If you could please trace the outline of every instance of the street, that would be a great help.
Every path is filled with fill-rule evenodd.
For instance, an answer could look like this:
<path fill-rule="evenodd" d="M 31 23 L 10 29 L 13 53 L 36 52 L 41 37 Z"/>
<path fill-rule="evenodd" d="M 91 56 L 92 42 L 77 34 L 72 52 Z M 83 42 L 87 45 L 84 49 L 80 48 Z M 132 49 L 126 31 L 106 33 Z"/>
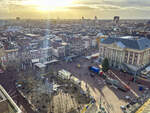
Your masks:
<path fill-rule="evenodd" d="M 76 76 L 81 82 L 82 83 L 81 86 L 83 89 L 87 90 L 87 86 L 90 94 L 95 98 L 97 107 L 99 107 L 100 104 L 104 107 L 107 112 L 112 113 L 122 113 L 122 111 L 120 108 L 120 106 L 124 106 L 128 103 L 125 99 L 125 96 L 129 96 L 133 98 L 135 98 L 143 94 L 141 93 L 143 92 L 138 91 L 138 87 L 136 83 L 129 82 L 129 78 L 124 77 L 126 76 L 120 76 L 124 73 L 118 71 L 112 70 L 110 70 L 107 74 L 108 77 L 121 81 L 122 84 L 127 85 L 131 88 L 130 91 L 126 92 L 123 92 L 113 86 L 107 85 L 104 79 L 95 73 L 93 77 L 92 78 L 91 73 L 88 69 L 88 66 L 94 66 L 98 67 L 98 65 L 93 61 L 95 60 L 88 60 L 82 57 L 78 57 L 80 58 L 75 59 L 71 62 L 66 63 L 68 62 L 61 61 L 57 63 L 51 64 L 49 67 L 49 71 L 52 72 L 56 72 L 62 69 L 64 69 L 72 73 L 72 75 Z M 17 81 L 17 73 L 12 71 L 10 72 L 5 72 L 5 74 L 1 75 L 0 78 L 0 82 L 14 100 L 18 105 L 19 106 L 23 106 L 23 107 L 27 113 L 35 113 L 31 108 L 31 107 L 27 100 L 23 97 L 20 94 L 16 89 L 15 84 L 16 79 Z M 51 75 L 47 75 L 48 78 L 51 78 Z M 80 63 L 80 67 L 76 66 Z"/>

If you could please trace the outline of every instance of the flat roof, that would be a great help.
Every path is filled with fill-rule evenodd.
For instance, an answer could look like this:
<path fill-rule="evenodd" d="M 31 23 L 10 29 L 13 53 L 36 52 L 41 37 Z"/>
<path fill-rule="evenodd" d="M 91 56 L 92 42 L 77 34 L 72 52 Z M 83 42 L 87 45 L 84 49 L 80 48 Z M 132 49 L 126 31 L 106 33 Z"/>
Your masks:
<path fill-rule="evenodd" d="M 41 63 L 37 63 L 34 65 L 40 68 L 42 68 L 46 67 L 46 65 Z"/>
<path fill-rule="evenodd" d="M 26 36 L 35 37 L 39 37 L 41 35 L 33 34 L 25 34 Z"/>
<path fill-rule="evenodd" d="M 96 54 L 92 54 L 91 57 L 94 57 L 99 56 L 99 53 L 94 53 Z"/>
<path fill-rule="evenodd" d="M 119 38 L 126 39 L 131 39 L 135 37 L 132 36 L 124 36 Z"/>
<path fill-rule="evenodd" d="M 30 52 L 37 52 L 39 50 L 30 50 Z"/>
<path fill-rule="evenodd" d="M 58 62 L 60 60 L 53 59 L 55 60 L 48 61 L 43 63 L 44 65 L 54 63 Z"/>

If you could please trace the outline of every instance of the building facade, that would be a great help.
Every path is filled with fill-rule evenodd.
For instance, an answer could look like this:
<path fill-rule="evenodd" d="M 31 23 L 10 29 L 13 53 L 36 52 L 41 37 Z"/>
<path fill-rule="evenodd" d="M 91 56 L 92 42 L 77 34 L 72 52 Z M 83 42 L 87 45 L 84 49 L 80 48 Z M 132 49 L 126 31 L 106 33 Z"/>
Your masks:
<path fill-rule="evenodd" d="M 120 68 L 122 67 L 122 64 L 125 64 L 138 68 L 142 67 L 150 63 L 150 40 L 146 39 L 148 38 L 144 38 L 126 37 L 122 37 L 120 38 L 108 38 L 100 43 L 99 50 L 100 54 L 100 58 L 102 59 L 104 58 L 108 58 L 110 65 L 110 66 Z"/>

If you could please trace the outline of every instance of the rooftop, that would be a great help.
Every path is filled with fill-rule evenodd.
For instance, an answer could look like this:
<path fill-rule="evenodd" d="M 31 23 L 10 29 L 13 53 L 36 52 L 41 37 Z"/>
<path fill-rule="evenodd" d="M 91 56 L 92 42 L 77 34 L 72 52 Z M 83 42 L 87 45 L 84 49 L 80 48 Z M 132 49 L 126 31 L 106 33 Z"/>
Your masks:
<path fill-rule="evenodd" d="M 124 36 L 119 38 L 126 39 L 133 39 L 135 37 L 131 36 Z"/>
<path fill-rule="evenodd" d="M 120 44 L 122 45 L 126 48 L 135 49 L 139 50 L 143 50 L 149 48 L 150 48 L 150 40 L 146 38 L 142 38 L 144 37 L 140 38 L 130 36 L 126 37 L 122 37 L 116 38 L 108 38 L 101 42 L 104 44 L 121 43 Z"/>
<path fill-rule="evenodd" d="M 34 34 L 25 34 L 26 36 L 33 37 L 40 37 L 40 35 Z"/>
<path fill-rule="evenodd" d="M 39 68 L 45 68 L 47 66 L 41 63 L 36 63 L 35 66 L 37 66 Z"/>

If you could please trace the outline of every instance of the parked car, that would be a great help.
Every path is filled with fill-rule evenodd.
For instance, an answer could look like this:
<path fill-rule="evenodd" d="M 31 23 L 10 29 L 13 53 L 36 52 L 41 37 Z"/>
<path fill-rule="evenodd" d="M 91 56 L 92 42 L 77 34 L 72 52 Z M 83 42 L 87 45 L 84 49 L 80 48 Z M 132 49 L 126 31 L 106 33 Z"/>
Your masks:
<path fill-rule="evenodd" d="M 95 74 L 94 73 L 90 73 L 91 78 L 92 77 L 95 77 Z"/>
<path fill-rule="evenodd" d="M 125 106 L 120 106 L 120 107 L 123 111 L 127 109 L 126 108 Z"/>
<path fill-rule="evenodd" d="M 124 92 L 127 92 L 129 90 L 126 88 L 124 87 L 126 86 L 120 85 L 119 84 L 118 89 Z"/>

